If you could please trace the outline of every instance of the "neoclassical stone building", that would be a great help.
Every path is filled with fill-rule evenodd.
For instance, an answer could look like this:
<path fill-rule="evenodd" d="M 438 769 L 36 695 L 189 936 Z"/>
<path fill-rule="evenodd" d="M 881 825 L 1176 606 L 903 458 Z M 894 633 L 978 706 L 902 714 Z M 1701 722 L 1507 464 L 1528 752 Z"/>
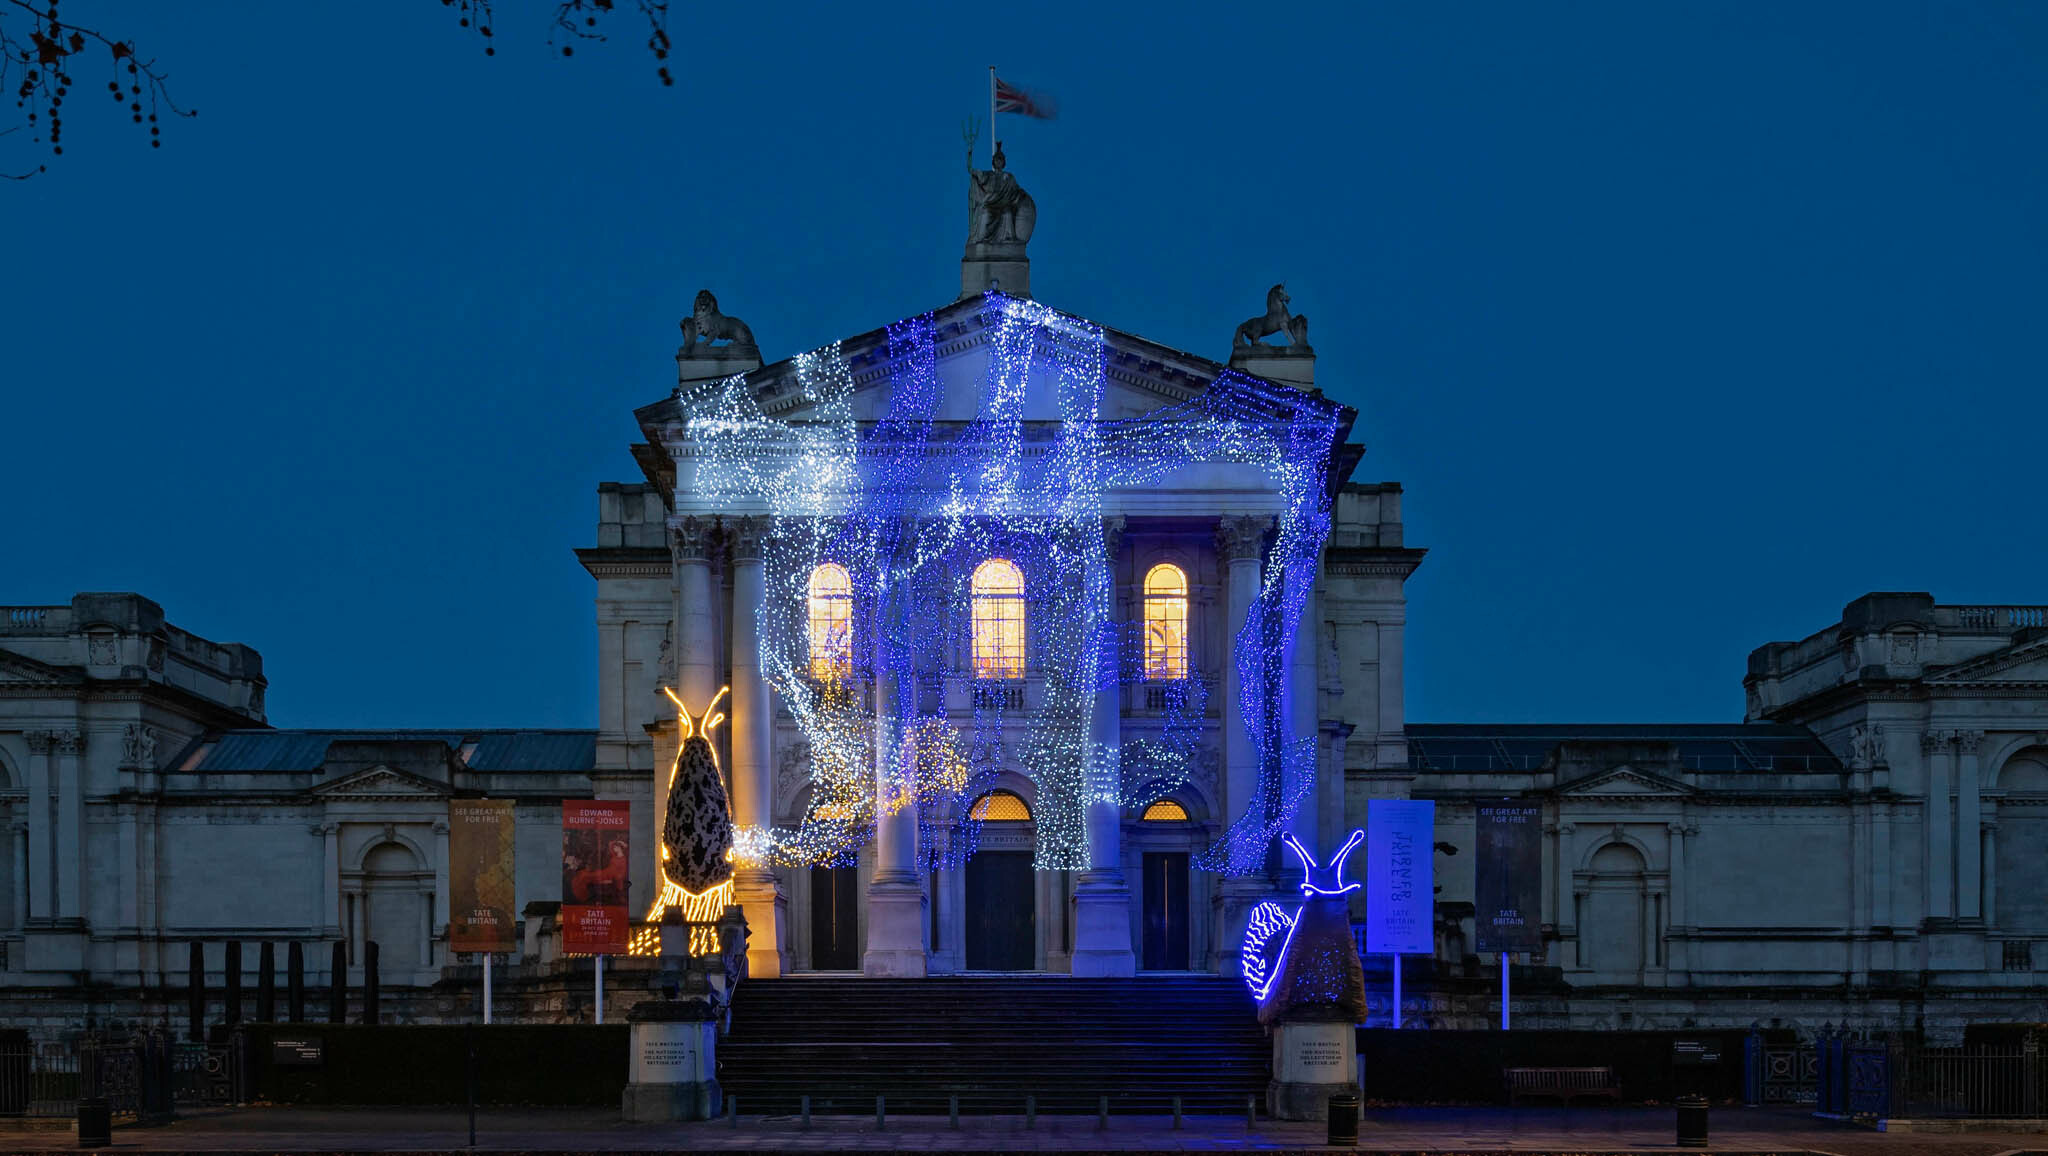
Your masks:
<path fill-rule="evenodd" d="M 596 543 L 575 553 L 596 584 L 596 730 L 303 731 L 269 727 L 257 651 L 194 637 L 137 594 L 80 594 L 67 605 L 0 609 L 0 1006 L 151 1007 L 171 1001 L 194 939 L 220 967 L 226 940 L 300 941 L 321 984 L 330 943 L 343 941 L 356 980 L 364 942 L 380 943 L 387 987 L 420 990 L 467 975 L 447 952 L 448 799 L 484 795 L 517 801 L 518 897 L 531 957 L 545 958 L 560 886 L 560 801 L 597 796 L 635 803 L 635 904 L 657 893 L 656 832 L 680 729 L 665 687 L 698 711 L 729 687 L 714 740 L 740 833 L 733 898 L 747 912 L 753 973 L 1234 972 L 1247 911 L 1292 884 L 1273 837 L 1335 847 L 1378 797 L 1437 801 L 1437 958 L 1409 989 L 1408 1021 L 1477 1027 L 1488 1021 L 1492 972 L 1472 956 L 1473 807 L 1506 795 L 1544 807 L 1543 949 L 1516 983 L 1522 1023 L 1564 1026 L 1855 1022 L 1953 1027 L 1965 1015 L 2040 1019 L 2048 948 L 2048 619 L 2041 608 L 1939 606 L 1926 594 L 1868 594 L 1825 631 L 1751 655 L 1745 721 L 1674 726 L 1409 724 L 1402 703 L 1406 586 L 1424 557 L 1403 539 L 1401 486 L 1360 480 L 1354 412 L 1320 393 L 1306 326 L 1278 285 L 1219 360 L 1171 349 L 1031 300 L 1027 222 L 975 219 L 956 301 L 780 361 L 764 362 L 751 329 L 699 294 L 673 383 L 637 412 L 636 479 L 599 487 Z"/>

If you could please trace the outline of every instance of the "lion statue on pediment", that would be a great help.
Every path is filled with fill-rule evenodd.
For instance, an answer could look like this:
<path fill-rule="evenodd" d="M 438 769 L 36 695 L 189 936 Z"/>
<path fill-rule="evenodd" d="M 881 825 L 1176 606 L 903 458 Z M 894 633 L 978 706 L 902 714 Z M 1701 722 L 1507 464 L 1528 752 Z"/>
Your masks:
<path fill-rule="evenodd" d="M 682 354 L 689 357 L 701 341 L 708 346 L 715 341 L 728 341 L 731 347 L 755 350 L 757 346 L 750 329 L 742 320 L 722 314 L 719 310 L 717 299 L 707 288 L 696 293 L 692 316 L 679 322 L 684 338 Z"/>

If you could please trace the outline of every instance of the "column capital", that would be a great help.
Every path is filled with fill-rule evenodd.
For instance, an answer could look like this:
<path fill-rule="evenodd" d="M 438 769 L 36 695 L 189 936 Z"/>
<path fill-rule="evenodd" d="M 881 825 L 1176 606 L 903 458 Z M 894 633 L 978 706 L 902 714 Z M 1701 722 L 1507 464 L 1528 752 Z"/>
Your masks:
<path fill-rule="evenodd" d="M 1256 561 L 1262 558 L 1264 550 L 1264 539 L 1270 520 L 1245 515 L 1241 516 L 1226 516 L 1218 519 L 1216 531 L 1217 550 L 1225 562 Z"/>
<path fill-rule="evenodd" d="M 76 730 L 58 730 L 49 732 L 55 752 L 61 755 L 79 755 L 84 749 L 86 740 L 83 732 Z"/>
<path fill-rule="evenodd" d="M 1943 753 L 1954 741 L 1954 732 L 1947 730 L 1931 730 L 1921 735 L 1921 747 L 1923 754 L 1934 754 Z"/>
<path fill-rule="evenodd" d="M 749 515 L 730 520 L 732 557 L 735 563 L 759 562 L 762 557 L 762 540 L 767 531 L 769 518 Z"/>
<path fill-rule="evenodd" d="M 1985 736 L 1982 731 L 1956 731 L 1953 736 L 1960 754 L 1973 757 L 1979 753 Z"/>
<path fill-rule="evenodd" d="M 1124 515 L 1108 515 L 1103 518 L 1102 532 L 1105 551 L 1111 560 L 1115 559 L 1119 550 L 1127 521 Z"/>
<path fill-rule="evenodd" d="M 671 547 L 676 563 L 708 562 L 715 545 L 714 541 L 718 527 L 716 518 L 693 515 L 681 515 L 670 519 Z"/>
<path fill-rule="evenodd" d="M 57 732 L 46 730 L 33 730 L 25 733 L 24 737 L 32 755 L 49 755 L 54 744 Z"/>

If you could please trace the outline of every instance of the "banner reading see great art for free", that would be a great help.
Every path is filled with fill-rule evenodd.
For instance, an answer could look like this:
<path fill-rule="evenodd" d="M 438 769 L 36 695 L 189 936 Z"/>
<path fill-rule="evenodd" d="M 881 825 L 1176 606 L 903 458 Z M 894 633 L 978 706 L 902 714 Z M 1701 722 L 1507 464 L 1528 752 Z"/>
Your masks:
<path fill-rule="evenodd" d="M 625 954 L 629 946 L 630 804 L 624 801 L 563 800 L 562 951 L 573 954 Z"/>
<path fill-rule="evenodd" d="M 466 799 L 450 801 L 450 875 L 449 948 L 456 952 L 508 952 L 515 948 L 514 824 L 513 805 L 509 800 Z"/>
<path fill-rule="evenodd" d="M 1476 903 L 1476 950 L 1480 952 L 1534 952 L 1542 947 L 1540 927 L 1541 809 L 1537 804 L 1502 803 L 1481 805 L 1477 808 Z"/>

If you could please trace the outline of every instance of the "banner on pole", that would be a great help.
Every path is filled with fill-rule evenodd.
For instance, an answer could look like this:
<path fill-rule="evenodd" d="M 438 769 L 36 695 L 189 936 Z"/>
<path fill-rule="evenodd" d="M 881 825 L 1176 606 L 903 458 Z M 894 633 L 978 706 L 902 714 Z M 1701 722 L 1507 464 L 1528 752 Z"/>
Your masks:
<path fill-rule="evenodd" d="M 573 954 L 626 954 L 629 942 L 630 802 L 611 800 L 563 800 L 562 906 L 561 910 L 562 952 Z"/>
<path fill-rule="evenodd" d="M 449 949 L 456 952 L 506 952 L 515 949 L 514 808 L 510 800 L 451 799 L 449 812 L 450 840 Z"/>
<path fill-rule="evenodd" d="M 1483 952 L 1533 952 L 1541 949 L 1541 807 L 1537 804 L 1501 802 L 1477 806 L 1475 951 Z"/>
<path fill-rule="evenodd" d="M 1428 955 L 1434 953 L 1433 928 L 1434 886 L 1433 882 L 1434 802 L 1425 800 L 1376 799 L 1369 801 L 1367 820 L 1367 895 L 1365 951 L 1376 954 L 1396 953 Z"/>

